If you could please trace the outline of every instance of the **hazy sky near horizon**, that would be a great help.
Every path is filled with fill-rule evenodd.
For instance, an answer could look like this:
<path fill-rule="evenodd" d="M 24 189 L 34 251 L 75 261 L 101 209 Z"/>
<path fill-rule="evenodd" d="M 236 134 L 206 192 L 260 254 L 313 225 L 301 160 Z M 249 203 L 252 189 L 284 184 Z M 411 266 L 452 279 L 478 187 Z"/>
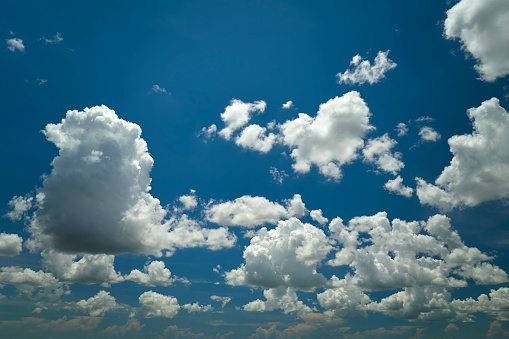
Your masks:
<path fill-rule="evenodd" d="M 8 0 L 0 3 L 0 75 L 2 166 L 0 237 L 0 336 L 23 338 L 113 338 L 277 338 L 281 337 L 324 338 L 499 338 L 509 336 L 509 213 L 507 207 L 509 195 L 509 2 L 497 0 L 434 1 L 423 3 L 407 1 L 154 1 L 142 4 L 132 1 L 45 2 Z"/>

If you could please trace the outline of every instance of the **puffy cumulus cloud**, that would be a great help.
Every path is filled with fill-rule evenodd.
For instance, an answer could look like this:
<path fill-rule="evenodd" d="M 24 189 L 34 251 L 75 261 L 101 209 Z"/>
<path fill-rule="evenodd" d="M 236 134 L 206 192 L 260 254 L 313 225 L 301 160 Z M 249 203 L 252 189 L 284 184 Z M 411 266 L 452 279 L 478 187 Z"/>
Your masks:
<path fill-rule="evenodd" d="M 407 135 L 409 129 L 405 123 L 398 123 L 395 129 L 396 133 L 397 131 L 397 136 L 400 137 L 406 135 Z"/>
<path fill-rule="evenodd" d="M 21 220 L 32 207 L 33 197 L 31 196 L 22 197 L 20 196 L 15 196 L 10 200 L 8 204 L 11 209 L 7 214 L 6 212 L 6 216 L 13 221 L 17 221 Z"/>
<path fill-rule="evenodd" d="M 185 210 L 193 210 L 196 206 L 197 208 L 198 202 L 194 190 L 191 190 L 190 194 L 179 197 L 180 204 L 181 202 L 183 206 L 184 211 Z"/>
<path fill-rule="evenodd" d="M 184 309 L 190 313 L 201 312 L 208 312 L 212 310 L 212 306 L 210 305 L 201 305 L 197 302 L 196 302 L 192 304 L 190 303 L 182 305 L 181 308 Z"/>
<path fill-rule="evenodd" d="M 149 286 L 168 286 L 174 283 L 178 278 L 174 276 L 172 277 L 170 270 L 166 268 L 164 262 L 160 261 L 154 261 L 144 266 L 143 272 L 136 269 L 131 271 L 129 275 L 125 277 L 126 280 L 130 280 L 135 282 L 141 284 Z"/>
<path fill-rule="evenodd" d="M 398 175 L 395 179 L 390 180 L 384 184 L 384 188 L 390 192 L 410 198 L 413 195 L 414 189 L 410 187 L 403 185 L 403 179 L 402 177 Z"/>
<path fill-rule="evenodd" d="M 279 287 L 268 289 L 263 292 L 266 302 L 258 299 L 243 306 L 243 310 L 250 312 L 261 312 L 272 311 L 276 309 L 281 309 L 286 314 L 291 313 L 295 313 L 298 315 L 303 315 L 312 312 L 311 308 L 298 299 L 295 288 L 280 286 Z"/>
<path fill-rule="evenodd" d="M 391 149 L 398 143 L 387 135 L 389 134 L 384 134 L 383 136 L 368 140 L 368 141 L 365 147 L 362 151 L 365 162 L 373 164 L 377 166 L 377 168 L 387 173 L 395 175 L 404 167 L 404 163 L 401 160 L 402 154 L 398 152 L 392 154 Z"/>
<path fill-rule="evenodd" d="M 420 141 L 423 142 L 434 142 L 438 141 L 441 137 L 441 135 L 435 130 L 431 127 L 427 126 L 423 126 L 420 130 L 418 134 L 420 137 Z"/>
<path fill-rule="evenodd" d="M 148 291 L 143 293 L 139 298 L 140 308 L 139 312 L 141 317 L 148 318 L 157 317 L 172 318 L 177 315 L 180 308 L 177 299 L 171 296 L 166 296 L 152 291 Z"/>
<path fill-rule="evenodd" d="M 331 318 L 336 318 L 341 317 L 353 319 L 358 318 L 363 318 L 367 317 L 366 307 L 371 301 L 368 295 L 365 294 L 361 289 L 350 283 L 349 278 L 346 280 L 340 280 L 335 277 L 333 279 L 334 288 L 328 289 L 322 293 L 318 294 L 317 297 L 320 306 L 326 309 L 325 315 L 329 316 Z"/>
<path fill-rule="evenodd" d="M 509 29 L 509 5 L 506 1 L 490 0 L 462 0 L 447 11 L 447 18 L 445 21 L 444 30 L 445 36 L 449 39 L 460 39 L 463 48 L 479 61 L 475 68 L 480 75 L 482 80 L 489 81 L 494 81 L 498 78 L 509 74 L 509 52 L 506 47 L 509 43 L 509 37 L 506 33 Z"/>
<path fill-rule="evenodd" d="M 87 284 L 92 284 L 101 283 L 105 284 L 118 283 L 124 281 L 124 277 L 115 271 L 114 264 L 115 257 L 111 255 L 100 254 L 96 255 L 84 255 L 78 260 L 78 255 L 67 254 L 54 251 L 42 251 L 43 263 L 50 271 L 62 281 L 69 282 L 77 282 Z"/>
<path fill-rule="evenodd" d="M 120 308 L 120 304 L 117 304 L 116 300 L 109 292 L 101 291 L 94 296 L 90 298 L 85 300 L 81 300 L 74 305 L 79 310 L 87 313 L 91 316 L 103 316 L 106 312 Z"/>
<path fill-rule="evenodd" d="M 481 312 L 496 317 L 497 320 L 504 321 L 509 321 L 509 288 L 503 287 L 497 290 L 493 289 L 490 291 L 489 295 L 481 294 L 477 299 L 469 298 L 462 300 L 452 300 L 451 304 L 455 311 L 464 317 L 470 317 L 471 313 Z"/>
<path fill-rule="evenodd" d="M 472 122 L 474 130 L 472 134 L 460 135 L 455 135 L 448 140 L 453 157 L 449 166 L 447 166 L 436 180 L 434 185 L 428 183 L 420 178 L 416 178 L 418 184 L 416 192 L 421 203 L 437 207 L 444 211 L 449 211 L 454 208 L 467 206 L 471 207 L 487 201 L 509 198 L 509 135 L 507 131 L 509 127 L 509 115 L 505 109 L 500 106 L 498 99 L 493 98 L 482 103 L 480 107 L 468 109 L 468 115 Z"/>
<path fill-rule="evenodd" d="M 324 176 L 333 179 L 338 180 L 342 177 L 341 166 L 351 162 L 359 157 L 357 153 L 364 145 L 364 136 L 375 127 L 369 125 L 370 111 L 358 92 L 352 91 L 321 104 L 315 118 L 301 112 L 297 119 L 287 121 L 280 126 L 281 142 L 292 150 L 291 155 L 295 162 L 292 166 L 297 173 L 306 173 L 310 171 L 311 165 L 316 165 Z"/>
<path fill-rule="evenodd" d="M 160 255 L 165 248 L 171 253 L 177 248 L 197 246 L 204 246 L 215 249 L 232 246 L 236 238 L 225 229 L 202 229 L 196 222 L 173 216 L 167 219 L 168 212 L 161 206 L 159 200 L 150 195 L 150 172 L 154 162 L 148 151 L 146 142 L 141 138 L 141 128 L 137 125 L 118 118 L 114 111 L 103 105 L 79 111 L 68 111 L 66 117 L 58 124 L 48 124 L 43 131 L 49 141 L 59 147 L 59 155 L 53 159 L 51 173 L 44 178 L 43 187 L 39 189 L 37 206 L 28 228 L 32 235 L 28 244 L 32 250 L 49 249 L 67 253 L 110 254 L 126 253 Z M 180 237 L 185 234 L 193 236 L 183 242 Z"/>
<path fill-rule="evenodd" d="M 328 219 L 324 217 L 323 217 L 321 208 L 317 210 L 312 210 L 310 213 L 311 218 L 315 221 L 322 225 L 326 224 L 328 221 Z"/>
<path fill-rule="evenodd" d="M 339 73 L 336 75 L 338 84 L 361 85 L 367 82 L 373 84 L 378 82 L 385 77 L 385 73 L 390 70 L 395 68 L 397 64 L 388 58 L 389 49 L 385 52 L 379 51 L 372 66 L 369 60 L 363 60 L 359 54 L 353 57 L 349 65 L 355 68 L 346 70 L 344 73 Z"/>
<path fill-rule="evenodd" d="M 25 51 L 25 47 L 23 43 L 23 40 L 19 38 L 12 38 L 10 39 L 6 39 L 7 49 L 12 52 L 14 52 L 17 50 L 21 52 L 23 52 Z"/>
<path fill-rule="evenodd" d="M 288 101 L 282 105 L 282 109 L 289 109 L 294 107 L 294 105 L 293 101 L 289 100 L 291 101 Z"/>
<path fill-rule="evenodd" d="M 62 295 L 70 293 L 65 285 L 64 285 L 50 273 L 43 272 L 42 270 L 38 271 L 34 271 L 28 268 L 24 268 L 15 266 L 0 267 L 0 284 L 10 284 L 14 286 L 19 294 L 35 301 L 40 300 L 58 300 Z"/>
<path fill-rule="evenodd" d="M 5 256 L 15 256 L 19 254 L 22 250 L 22 243 L 23 239 L 16 234 L 12 234 L 0 233 L 0 255 Z"/>
<path fill-rule="evenodd" d="M 213 296 L 210 296 L 210 299 L 214 301 L 218 302 L 222 304 L 222 308 L 224 308 L 231 300 L 231 298 L 229 297 L 223 297 L 215 295 L 211 295 Z"/>
<path fill-rule="evenodd" d="M 251 240 L 250 245 L 245 248 L 243 255 L 245 262 L 238 268 L 224 274 L 227 284 L 257 286 L 267 288 L 275 288 L 281 286 L 287 286 L 305 290 L 311 290 L 326 284 L 325 276 L 316 272 L 317 267 L 326 257 L 332 248 L 329 244 L 329 240 L 322 230 L 295 218 L 279 222 L 277 227 L 269 231 L 265 228 L 261 228 Z"/>
<path fill-rule="evenodd" d="M 229 140 L 234 132 L 248 123 L 251 117 L 251 114 L 258 111 L 258 112 L 262 113 L 266 110 L 266 105 L 265 101 L 256 101 L 253 103 L 245 103 L 240 100 L 236 99 L 232 99 L 229 106 L 226 107 L 224 112 L 221 114 L 221 118 L 224 123 L 227 126 L 217 133 L 225 139 Z"/>
<path fill-rule="evenodd" d="M 205 210 L 207 220 L 214 223 L 225 226 L 241 226 L 250 228 L 269 223 L 274 224 L 283 218 L 294 217 L 301 217 L 305 215 L 306 209 L 301 197 L 299 194 L 295 194 L 293 198 L 286 200 L 284 206 L 276 202 L 270 202 L 267 198 L 261 197 L 243 196 L 232 201 L 210 205 Z"/>
<path fill-rule="evenodd" d="M 235 143 L 239 146 L 245 148 L 261 152 L 262 153 L 267 153 L 271 150 L 273 146 L 276 141 L 276 135 L 273 133 L 266 134 L 267 129 L 256 124 L 252 124 L 243 129 L 240 135 L 235 139 Z"/>

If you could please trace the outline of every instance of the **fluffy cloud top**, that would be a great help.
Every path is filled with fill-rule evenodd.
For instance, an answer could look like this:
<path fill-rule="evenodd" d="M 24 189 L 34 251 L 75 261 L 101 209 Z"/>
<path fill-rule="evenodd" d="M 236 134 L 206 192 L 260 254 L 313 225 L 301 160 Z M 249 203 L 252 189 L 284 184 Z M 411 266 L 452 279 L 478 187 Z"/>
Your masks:
<path fill-rule="evenodd" d="M 486 201 L 509 198 L 509 135 L 507 131 L 509 127 L 509 113 L 499 105 L 499 99 L 493 98 L 482 103 L 480 107 L 468 109 L 468 115 L 472 122 L 474 130 L 471 135 L 457 135 L 450 138 L 448 142 L 453 156 L 450 165 L 446 167 L 436 180 L 434 186 L 417 177 L 417 194 L 421 203 L 437 207 L 444 211 L 448 211 L 456 207 L 467 206 L 474 206 Z"/>
<path fill-rule="evenodd" d="M 463 48 L 476 58 L 478 62 L 475 68 L 483 80 L 492 81 L 509 74 L 509 37 L 507 33 L 509 29 L 509 4 L 507 1 L 493 0 L 462 0 L 450 9 L 447 13 L 444 30 L 445 36 L 449 39 L 459 38 Z"/>
<path fill-rule="evenodd" d="M 406 196 L 404 197 L 410 198 L 413 194 L 413 188 L 403 185 L 403 179 L 399 175 L 394 179 L 390 180 L 384 184 L 384 188 L 389 191 L 399 195 Z"/>
<path fill-rule="evenodd" d="M 6 39 L 7 48 L 12 52 L 14 52 L 17 50 L 23 52 L 25 51 L 25 47 L 23 43 L 23 40 L 18 38 L 14 38 L 10 39 Z"/>
<path fill-rule="evenodd" d="M 398 143 L 389 137 L 387 133 L 383 136 L 368 140 L 366 147 L 362 150 L 365 162 L 373 164 L 385 172 L 395 175 L 404 167 L 404 163 L 399 159 L 403 156 L 398 152 L 392 154 L 391 149 Z"/>
<path fill-rule="evenodd" d="M 273 133 L 266 134 L 267 129 L 258 125 L 254 124 L 248 126 L 242 130 L 241 134 L 237 137 L 235 143 L 239 146 L 264 153 L 266 153 L 270 151 L 276 141 L 276 135 Z"/>
<path fill-rule="evenodd" d="M 0 255 L 5 256 L 14 256 L 19 254 L 22 250 L 22 243 L 23 239 L 16 234 L 12 234 L 0 233 Z"/>
<path fill-rule="evenodd" d="M 280 219 L 287 218 L 295 216 L 300 217 L 304 216 L 306 212 L 305 206 L 299 194 L 295 194 L 293 198 L 285 201 L 285 206 L 278 203 L 273 203 L 263 197 L 259 197 L 243 196 L 232 201 L 211 205 L 205 210 L 206 218 L 211 222 L 225 226 L 241 226 L 250 228 L 269 223 L 273 224 L 277 223 Z"/>
<path fill-rule="evenodd" d="M 395 129 L 396 132 L 397 130 L 397 135 L 398 137 L 406 135 L 408 132 L 408 128 L 406 124 L 404 123 L 398 123 Z"/>
<path fill-rule="evenodd" d="M 276 309 L 281 309 L 286 314 L 291 313 L 295 313 L 302 316 L 313 311 L 312 309 L 299 300 L 294 288 L 281 286 L 276 288 L 272 288 L 264 291 L 265 301 L 258 299 L 247 304 L 242 308 L 246 311 L 251 312 L 261 312 L 272 311 Z"/>
<path fill-rule="evenodd" d="M 423 142 L 429 141 L 430 142 L 434 142 L 438 141 L 441 137 L 441 135 L 435 130 L 431 127 L 427 126 L 421 128 L 418 134 L 420 137 L 420 141 Z"/>
<path fill-rule="evenodd" d="M 38 195 L 38 207 L 33 216 L 29 227 L 32 237 L 29 243 L 32 249 L 41 248 L 73 253 L 111 254 L 126 253 L 161 255 L 161 250 L 167 249 L 171 252 L 180 247 L 207 246 L 211 248 L 231 247 L 236 239 L 224 229 L 205 230 L 188 220 L 174 218 L 166 219 L 167 213 L 158 200 L 149 194 L 153 161 L 147 149 L 147 144 L 141 137 L 141 128 L 137 125 L 118 118 L 114 111 L 103 105 L 81 111 L 69 111 L 60 124 L 48 124 L 43 131 L 49 141 L 59 147 L 59 155 L 53 159 L 51 172 L 44 180 Z M 181 242 L 183 234 L 194 235 Z"/>
<path fill-rule="evenodd" d="M 364 136 L 375 127 L 369 125 L 370 111 L 358 92 L 352 91 L 320 105 L 317 115 L 314 119 L 307 114 L 301 113 L 297 119 L 285 122 L 281 127 L 282 143 L 292 149 L 291 156 L 295 161 L 293 167 L 296 172 L 303 173 L 309 172 L 311 165 L 316 165 L 322 174 L 330 178 L 338 180 L 342 177 L 341 166 L 355 160 L 358 156 L 357 152 L 364 146 Z"/>
<path fill-rule="evenodd" d="M 172 318 L 177 315 L 180 308 L 177 299 L 171 296 L 166 296 L 152 291 L 148 291 L 139 296 L 140 310 L 140 316 L 147 318 L 157 317 Z"/>
<path fill-rule="evenodd" d="M 362 58 L 359 54 L 353 57 L 350 65 L 355 67 L 353 69 L 349 69 L 342 73 L 337 73 L 338 85 L 343 83 L 351 85 L 357 84 L 361 85 L 367 82 L 371 84 L 379 82 L 381 79 L 385 78 L 385 73 L 390 70 L 395 68 L 398 65 L 387 57 L 389 51 L 383 52 L 379 51 L 372 66 L 369 60 L 362 61 Z"/>
<path fill-rule="evenodd" d="M 165 268 L 164 262 L 160 261 L 154 261 L 144 267 L 144 272 L 135 269 L 127 276 L 125 278 L 132 281 L 149 286 L 168 286 L 172 284 L 176 279 L 176 277 L 172 277 L 169 269 Z"/>
<path fill-rule="evenodd" d="M 288 101 L 282 105 L 282 108 L 285 109 L 289 109 L 293 107 L 294 107 L 293 101 L 289 100 L 291 101 Z"/>
<path fill-rule="evenodd" d="M 217 133 L 228 141 L 234 132 L 248 123 L 251 117 L 251 114 L 257 111 L 264 113 L 267 104 L 263 101 L 257 101 L 253 103 L 245 103 L 240 100 L 236 99 L 232 99 L 229 106 L 226 107 L 224 112 L 221 114 L 221 118 L 224 123 L 227 126 Z"/>
<path fill-rule="evenodd" d="M 90 316 L 103 316 L 107 312 L 116 309 L 120 307 L 113 296 L 111 296 L 109 292 L 101 291 L 94 296 L 86 300 L 82 300 L 76 303 L 76 308 L 84 312 L 88 312 Z"/>

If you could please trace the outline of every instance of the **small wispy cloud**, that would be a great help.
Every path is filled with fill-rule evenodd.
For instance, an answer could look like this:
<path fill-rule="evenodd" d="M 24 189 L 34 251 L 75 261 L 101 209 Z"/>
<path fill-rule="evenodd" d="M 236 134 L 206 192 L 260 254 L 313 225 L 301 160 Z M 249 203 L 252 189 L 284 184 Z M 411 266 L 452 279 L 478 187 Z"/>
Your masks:
<path fill-rule="evenodd" d="M 379 51 L 372 65 L 369 60 L 363 60 L 362 57 L 358 54 L 353 57 L 350 64 L 353 68 L 347 70 L 343 73 L 339 73 L 336 75 L 338 84 L 361 85 L 367 82 L 373 84 L 378 82 L 385 77 L 385 73 L 390 70 L 395 68 L 397 64 L 388 58 L 389 49 L 385 52 Z"/>
<path fill-rule="evenodd" d="M 10 39 L 6 39 L 7 48 L 12 52 L 14 52 L 17 50 L 23 52 L 25 51 L 25 47 L 23 43 L 23 40 L 19 38 L 14 38 Z"/>
<path fill-rule="evenodd" d="M 152 91 L 154 91 L 156 93 L 162 93 L 166 94 L 168 93 L 166 89 L 162 87 L 160 87 L 160 86 L 156 84 L 152 86 Z"/>
<path fill-rule="evenodd" d="M 293 107 L 294 107 L 293 101 L 289 100 L 291 101 L 288 101 L 282 105 L 282 108 L 285 109 L 289 109 Z"/>
<path fill-rule="evenodd" d="M 38 83 L 38 85 L 42 85 L 46 83 L 48 80 L 49 79 L 37 79 Z"/>
<path fill-rule="evenodd" d="M 58 32 L 52 37 L 54 38 L 49 38 L 43 37 L 40 39 L 43 40 L 48 44 L 56 44 L 64 40 L 61 36 L 59 32 Z"/>

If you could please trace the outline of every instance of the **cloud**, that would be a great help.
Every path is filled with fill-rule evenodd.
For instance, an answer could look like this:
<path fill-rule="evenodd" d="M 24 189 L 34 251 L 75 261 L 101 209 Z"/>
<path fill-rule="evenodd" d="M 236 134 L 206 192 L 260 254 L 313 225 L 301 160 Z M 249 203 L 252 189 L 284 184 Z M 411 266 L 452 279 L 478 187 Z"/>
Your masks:
<path fill-rule="evenodd" d="M 262 113 L 266 110 L 266 105 L 265 101 L 257 101 L 253 103 L 245 103 L 240 100 L 236 99 L 232 99 L 229 106 L 226 107 L 224 112 L 221 115 L 221 120 L 225 123 L 226 127 L 221 130 L 218 134 L 225 139 L 229 140 L 234 132 L 248 123 L 251 117 L 251 114 L 258 111 L 258 112 Z"/>
<path fill-rule="evenodd" d="M 449 166 L 445 167 L 441 174 L 436 180 L 434 185 L 428 183 L 420 178 L 416 178 L 417 182 L 417 194 L 421 203 L 436 207 L 444 211 L 448 211 L 458 207 L 470 207 L 475 206 L 483 202 L 509 198 L 509 136 L 506 132 L 509 128 L 509 115 L 505 109 L 500 106 L 498 99 L 493 98 L 482 103 L 480 107 L 468 109 L 467 113 L 472 122 L 474 130 L 472 134 L 460 135 L 455 135 L 448 140 L 453 157 Z"/>
<path fill-rule="evenodd" d="M 177 299 L 171 296 L 166 296 L 152 291 L 148 291 L 143 293 L 139 298 L 140 308 L 139 312 L 141 317 L 148 318 L 157 317 L 172 318 L 177 315 L 180 308 Z"/>
<path fill-rule="evenodd" d="M 452 300 L 451 304 L 455 311 L 465 316 L 472 314 L 470 313 L 482 312 L 490 315 L 496 317 L 497 320 L 504 321 L 509 321 L 509 313 L 507 306 L 509 303 L 509 288 L 503 287 L 497 290 L 493 289 L 490 291 L 489 295 L 481 294 L 477 299 L 469 298 L 462 300 Z"/>
<path fill-rule="evenodd" d="M 467 51 L 476 59 L 478 63 L 475 67 L 476 71 L 480 74 L 481 79 L 487 81 L 494 81 L 498 78 L 509 74 L 509 51 L 505 46 L 509 45 L 509 37 L 506 33 L 509 28 L 508 20 L 509 16 L 509 5 L 506 1 L 490 0 L 462 0 L 447 11 L 447 19 L 445 20 L 444 31 L 445 36 L 449 39 L 459 39 L 463 49 Z"/>
<path fill-rule="evenodd" d="M 435 130 L 431 127 L 427 126 L 421 128 L 418 134 L 420 136 L 420 140 L 421 142 L 425 142 L 429 141 L 430 142 L 434 142 L 438 141 L 441 137 L 441 135 Z"/>
<path fill-rule="evenodd" d="M 274 203 L 262 197 L 243 196 L 232 201 L 210 205 L 205 210 L 206 217 L 208 221 L 224 226 L 241 226 L 251 228 L 269 223 L 274 225 L 281 219 L 294 216 L 301 217 L 305 215 L 306 209 L 299 194 L 295 194 L 293 198 L 285 201 L 285 206 L 278 203 Z"/>
<path fill-rule="evenodd" d="M 183 205 L 184 210 L 193 210 L 198 204 L 194 190 L 191 190 L 191 194 L 179 197 L 179 200 Z"/>
<path fill-rule="evenodd" d="M 321 208 L 317 210 L 312 210 L 310 213 L 311 218 L 315 221 L 322 225 L 327 223 L 328 221 L 328 219 L 324 217 L 323 217 Z"/>
<path fill-rule="evenodd" d="M 262 153 L 268 153 L 276 141 L 276 135 L 273 133 L 266 134 L 267 129 L 258 125 L 254 124 L 248 126 L 242 130 L 241 134 L 236 138 L 235 142 L 238 146 L 249 149 L 258 151 Z"/>
<path fill-rule="evenodd" d="M 21 52 L 23 52 L 25 51 L 25 47 L 23 43 L 23 40 L 18 38 L 14 38 L 10 39 L 6 39 L 6 41 L 7 47 L 9 51 L 14 52 L 17 50 Z"/>
<path fill-rule="evenodd" d="M 152 91 L 154 91 L 156 93 L 162 93 L 167 94 L 167 90 L 166 89 L 159 86 L 159 85 L 156 84 L 152 86 Z"/>
<path fill-rule="evenodd" d="M 64 40 L 61 36 L 59 32 L 58 32 L 53 36 L 54 37 L 49 39 L 44 37 L 42 38 L 46 43 L 47 44 L 56 44 Z"/>
<path fill-rule="evenodd" d="M 76 303 L 76 308 L 83 312 L 89 313 L 90 316 L 103 316 L 106 312 L 120 308 L 115 299 L 109 292 L 101 291 L 94 296 L 86 300 L 81 300 Z"/>
<path fill-rule="evenodd" d="M 170 255 L 177 248 L 204 246 L 213 249 L 233 246 L 236 238 L 224 228 L 212 229 L 203 229 L 197 223 L 185 217 L 171 216 L 150 193 L 150 172 L 154 162 L 148 151 L 146 142 L 141 138 L 141 128 L 137 125 L 118 118 L 114 111 L 103 105 L 79 111 L 68 111 L 66 117 L 58 124 L 48 124 L 43 131 L 49 141 L 59 147 L 59 155 L 53 159 L 51 173 L 45 177 L 42 188 L 38 190 L 38 203 L 28 228 L 32 235 L 28 242 L 28 247 L 33 250 L 42 249 L 52 249 L 62 253 L 117 254 L 124 253 L 160 255 L 164 249 Z"/>
<path fill-rule="evenodd" d="M 368 140 L 367 144 L 362 151 L 364 157 L 364 161 L 376 165 L 380 169 L 387 173 L 395 175 L 404 167 L 404 163 L 399 159 L 403 156 L 398 152 L 392 154 L 391 149 L 398 143 L 389 137 L 387 133 L 383 135 L 383 136 Z"/>
<path fill-rule="evenodd" d="M 174 276 L 172 277 L 169 269 L 165 268 L 164 262 L 160 261 L 154 261 L 149 264 L 147 263 L 142 271 L 136 269 L 131 271 L 129 275 L 125 277 L 126 280 L 130 280 L 147 286 L 168 286 L 173 284 L 178 278 Z"/>
<path fill-rule="evenodd" d="M 47 79 L 37 79 L 38 83 L 39 86 L 44 84 L 49 80 Z"/>
<path fill-rule="evenodd" d="M 139 320 L 132 318 L 130 318 L 125 325 L 113 325 L 108 327 L 102 331 L 101 332 L 108 335 L 124 336 L 127 333 L 133 331 L 141 332 L 141 331 L 145 326 L 144 324 L 140 324 Z"/>
<path fill-rule="evenodd" d="M 458 326 L 452 323 L 451 323 L 449 324 L 448 324 L 444 330 L 445 333 L 450 333 L 455 332 L 459 330 Z"/>
<path fill-rule="evenodd" d="M 408 128 L 406 124 L 404 123 L 398 123 L 395 129 L 396 132 L 397 130 L 397 136 L 400 137 L 408 134 Z"/>
<path fill-rule="evenodd" d="M 212 310 L 212 306 L 210 305 L 201 305 L 197 302 L 196 302 L 192 304 L 185 304 L 180 307 L 183 309 L 184 309 L 190 313 L 201 312 L 209 312 Z"/>
<path fill-rule="evenodd" d="M 410 198 L 413 194 L 414 191 L 413 188 L 406 186 L 402 184 L 403 180 L 399 175 L 394 179 L 390 180 L 384 184 L 384 188 L 389 191 L 399 195 L 406 196 L 404 197 Z"/>
<path fill-rule="evenodd" d="M 350 65 L 356 68 L 346 70 L 344 73 L 339 73 L 336 75 L 338 84 L 361 85 L 366 82 L 373 84 L 378 82 L 385 77 L 385 73 L 390 70 L 395 68 L 398 65 L 388 58 L 387 57 L 389 50 L 385 52 L 379 51 L 372 66 L 369 60 L 362 61 L 362 57 L 359 54 L 353 57 Z"/>
<path fill-rule="evenodd" d="M 48 301 L 57 300 L 63 295 L 68 293 L 68 291 L 64 285 L 50 273 L 43 272 L 42 270 L 38 271 L 34 271 L 28 268 L 24 268 L 15 266 L 0 267 L 0 284 L 10 284 L 16 287 L 17 293 L 33 301 L 43 300 Z"/>
<path fill-rule="evenodd" d="M 231 300 L 231 298 L 229 297 L 223 297 L 215 295 L 211 295 L 213 296 L 210 296 L 210 299 L 218 302 L 222 304 L 222 308 L 224 308 Z"/>
<path fill-rule="evenodd" d="M 202 136 L 204 139 L 204 141 L 209 140 L 213 140 L 215 137 L 217 133 L 217 126 L 214 124 L 210 125 L 212 126 L 207 127 L 203 127 L 197 134 L 198 137 Z"/>
<path fill-rule="evenodd" d="M 310 171 L 311 165 L 316 165 L 324 176 L 337 180 L 342 177 L 341 166 L 351 162 L 358 158 L 357 151 L 364 147 L 364 136 L 375 128 L 369 124 L 370 112 L 366 104 L 358 92 L 353 91 L 345 94 L 341 97 L 336 97 L 321 105 L 315 119 L 301 112 L 298 118 L 286 122 L 280 126 L 282 143 L 292 149 L 291 156 L 296 162 L 292 166 L 297 173 L 306 173 Z"/>
<path fill-rule="evenodd" d="M 0 233 L 0 255 L 5 256 L 15 256 L 21 253 L 22 249 L 22 245 L 23 239 L 16 234 L 12 234 Z"/>
<path fill-rule="evenodd" d="M 8 204 L 11 209 L 11 212 L 6 213 L 6 217 L 7 217 L 13 221 L 17 221 L 21 220 L 32 207 L 33 197 L 29 196 L 23 197 L 19 196 L 15 196 L 10 200 Z"/>
<path fill-rule="evenodd" d="M 290 109 L 294 107 L 293 101 L 289 100 L 291 101 L 288 101 L 282 105 L 282 109 Z"/>
<path fill-rule="evenodd" d="M 490 322 L 490 327 L 488 331 L 487 336 L 489 338 L 496 338 L 509 337 L 509 331 L 504 330 L 501 325 L 499 321 L 496 320 L 491 323 Z"/>
<path fill-rule="evenodd" d="M 274 181 L 278 183 L 278 184 L 282 184 L 284 181 L 287 176 L 288 178 L 288 176 L 284 170 L 278 170 L 278 169 L 274 167 L 270 167 L 270 173 Z"/>
<path fill-rule="evenodd" d="M 275 229 L 269 230 L 261 228 L 251 240 L 250 245 L 245 248 L 243 255 L 245 262 L 238 268 L 225 273 L 225 277 L 227 284 L 235 286 L 241 285 L 256 286 L 267 288 L 273 288 L 281 286 L 294 287 L 303 290 L 311 290 L 326 284 L 325 276 L 316 272 L 316 268 L 326 257 L 333 247 L 329 245 L 329 240 L 323 231 L 310 224 L 305 224 L 295 218 L 284 221 L 280 221 Z"/>
<path fill-rule="evenodd" d="M 366 306 L 372 300 L 362 290 L 352 285 L 346 280 L 341 281 L 337 280 L 335 282 L 335 288 L 327 290 L 317 295 L 317 299 L 320 305 L 327 310 L 324 314 L 332 318 L 339 318 L 343 317 L 351 319 L 362 318 L 367 317 Z"/>
<path fill-rule="evenodd" d="M 280 287 L 268 289 L 263 292 L 266 302 L 258 299 L 243 306 L 244 311 L 253 312 L 263 312 L 272 311 L 276 309 L 281 309 L 286 314 L 291 313 L 295 313 L 298 315 L 304 315 L 313 311 L 311 308 L 298 299 L 295 288 L 287 287 L 287 288 L 280 286 Z"/>

